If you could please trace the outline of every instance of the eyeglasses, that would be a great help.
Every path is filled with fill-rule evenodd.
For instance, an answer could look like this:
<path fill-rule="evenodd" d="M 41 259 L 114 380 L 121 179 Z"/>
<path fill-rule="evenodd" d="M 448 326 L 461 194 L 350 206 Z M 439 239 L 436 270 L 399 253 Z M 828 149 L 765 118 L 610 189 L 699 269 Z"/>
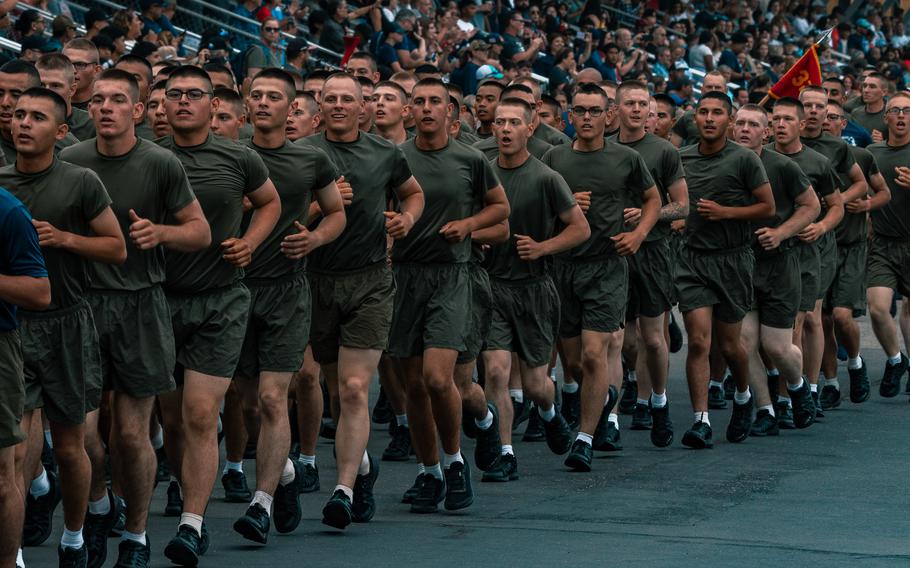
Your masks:
<path fill-rule="evenodd" d="M 270 27 L 265 27 L 263 28 L 265 32 L 272 32 L 272 33 L 280 31 L 280 28 L 278 27 L 274 27 L 268 26 Z"/>
<path fill-rule="evenodd" d="M 838 121 L 842 119 L 843 118 L 841 115 L 837 114 L 828 114 L 826 118 L 830 121 Z"/>
<path fill-rule="evenodd" d="M 588 108 L 581 106 L 574 106 L 571 110 L 573 114 L 577 116 L 582 117 L 587 113 L 592 117 L 598 117 L 602 115 L 605 111 L 605 109 L 598 107 L 592 107 Z"/>
<path fill-rule="evenodd" d="M 903 114 L 904 115 L 910 115 L 910 107 L 893 107 L 885 111 L 887 115 L 888 114 L 895 116 Z"/>
<path fill-rule="evenodd" d="M 180 101 L 185 94 L 188 100 L 195 101 L 202 99 L 206 95 L 212 95 L 212 92 L 199 89 L 190 89 L 186 90 L 174 89 L 169 89 L 165 91 L 165 97 L 171 101 Z"/>
<path fill-rule="evenodd" d="M 76 71 L 83 71 L 89 67 L 98 65 L 98 62 L 81 62 L 73 61 L 72 64 Z"/>

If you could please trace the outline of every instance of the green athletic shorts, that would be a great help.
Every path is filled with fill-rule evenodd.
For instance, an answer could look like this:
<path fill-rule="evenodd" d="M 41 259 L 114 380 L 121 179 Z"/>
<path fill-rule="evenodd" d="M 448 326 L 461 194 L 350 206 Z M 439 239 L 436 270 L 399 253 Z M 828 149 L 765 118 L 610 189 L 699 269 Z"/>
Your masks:
<path fill-rule="evenodd" d="M 87 297 L 98 331 L 104 389 L 123 393 L 136 398 L 146 398 L 174 390 L 175 386 L 173 371 L 176 360 L 175 346 L 169 304 L 163 291 L 158 285 L 144 290 L 134 291 L 92 291 Z"/>
<path fill-rule="evenodd" d="M 819 250 L 817 244 L 809 244 L 800 242 L 795 245 L 798 255 L 800 267 L 801 289 L 799 311 L 804 312 L 810 312 L 814 310 L 816 302 L 819 297 L 821 265 Z"/>
<path fill-rule="evenodd" d="M 680 311 L 685 312 L 704 307 L 713 306 L 713 315 L 721 321 L 728 323 L 739 323 L 751 307 L 753 292 L 752 280 L 754 269 L 754 257 L 750 247 L 728 250 L 713 251 L 699 250 L 687 246 L 681 254 L 676 283 Z"/>
<path fill-rule="evenodd" d="M 229 286 L 202 291 L 194 294 L 166 293 L 171 310 L 173 331 L 177 353 L 177 362 L 185 369 L 216 377 L 232 378 L 237 365 L 245 334 L 250 301 L 250 291 L 240 282 Z"/>
<path fill-rule="evenodd" d="M 659 317 L 671 309 L 673 297 L 673 273 L 670 246 L 666 238 L 656 241 L 644 242 L 637 253 L 629 258 L 629 297 L 626 315 L 626 321 L 637 319 L 640 315 L 651 318 Z"/>
<path fill-rule="evenodd" d="M 98 337 L 91 309 L 86 301 L 69 307 L 49 312 L 19 312 L 21 323 L 20 331 L 23 353 L 26 395 L 25 412 L 43 407 L 48 420 L 62 424 L 75 425 L 84 423 L 86 414 L 99 408 L 101 400 L 103 382 Z"/>
<path fill-rule="evenodd" d="M 24 408 L 25 394 L 23 359 L 19 334 L 16 330 L 0 332 L 0 449 L 14 446 L 27 438 L 20 428 Z"/>
<path fill-rule="evenodd" d="M 491 286 L 495 300 L 492 324 L 485 351 L 502 350 L 517 353 L 520 359 L 530 367 L 537 367 L 549 364 L 559 330 L 560 314 L 559 297 L 554 283 L 549 276 L 518 281 L 492 279 Z"/>
<path fill-rule="evenodd" d="M 434 264 L 402 263 L 393 266 L 398 294 L 396 294 L 388 350 L 391 355 L 401 358 L 422 356 L 425 350 L 431 348 L 450 349 L 461 352 L 466 350 L 466 341 L 471 325 L 471 307 L 472 295 L 468 263 Z"/>
<path fill-rule="evenodd" d="M 835 236 L 833 232 L 828 232 L 818 240 L 820 268 L 819 276 L 820 286 L 816 300 L 824 300 L 833 284 L 837 269 L 838 263 L 838 256 L 836 240 Z"/>
<path fill-rule="evenodd" d="M 458 354 L 457 364 L 466 364 L 476 360 L 484 346 L 490 331 L 492 318 L 493 302 L 490 279 L 485 269 L 472 261 L 469 265 L 469 274 L 471 286 L 471 321 L 466 339 L 466 349 Z"/>
<path fill-rule="evenodd" d="M 605 333 L 610 333 L 623 329 L 625 320 L 625 310 L 628 298 L 628 263 L 626 258 L 615 255 L 589 261 L 576 261 L 560 258 L 554 262 L 554 280 L 561 304 L 561 312 L 559 332 L 560 337 L 578 337 L 583 330 Z"/>
<path fill-rule="evenodd" d="M 824 304 L 824 309 L 829 312 L 835 308 L 846 308 L 852 310 L 854 317 L 859 317 L 865 314 L 867 305 L 866 286 L 866 269 L 868 253 L 868 248 L 865 240 L 853 244 L 843 245 L 839 244 L 837 248 L 838 259 L 835 276 L 832 285 L 828 291 Z"/>
<path fill-rule="evenodd" d="M 284 279 L 264 281 L 247 279 L 245 283 L 250 291 L 251 299 L 246 332 L 236 373 L 239 378 L 256 379 L 261 371 L 284 373 L 295 373 L 301 366 L 309 336 L 311 321 L 311 296 L 306 274 L 301 273 L 289 275 Z"/>
<path fill-rule="evenodd" d="M 910 241 L 889 239 L 876 235 L 872 241 L 868 257 L 866 282 L 868 288 L 877 287 L 884 287 L 897 290 L 900 294 L 906 297 L 910 296 Z"/>
<path fill-rule="evenodd" d="M 758 311 L 761 325 L 781 329 L 790 329 L 794 327 L 801 297 L 800 266 L 797 249 L 792 248 L 775 252 L 763 252 L 756 255 L 753 283 L 753 299 L 751 311 Z"/>
<path fill-rule="evenodd" d="M 357 271 L 342 273 L 326 273 L 310 270 L 308 275 L 312 296 L 312 320 L 310 332 L 310 342 L 315 360 L 321 364 L 335 363 L 338 359 L 338 351 L 341 346 L 357 349 L 384 350 L 388 343 L 395 292 L 395 282 L 389 266 L 384 261 Z"/>

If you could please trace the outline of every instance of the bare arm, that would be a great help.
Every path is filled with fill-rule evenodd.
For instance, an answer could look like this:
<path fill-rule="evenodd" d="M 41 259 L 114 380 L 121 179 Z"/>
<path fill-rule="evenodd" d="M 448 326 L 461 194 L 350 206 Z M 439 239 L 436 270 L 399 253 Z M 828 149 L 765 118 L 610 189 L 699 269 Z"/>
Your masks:
<path fill-rule="evenodd" d="M 851 213 L 861 213 L 879 209 L 891 201 L 891 193 L 881 173 L 877 173 L 870 177 L 868 184 L 871 193 L 871 197 L 867 196 L 851 201 L 845 203 L 845 209 Z"/>
<path fill-rule="evenodd" d="M 280 215 L 281 207 L 278 194 L 271 180 L 267 179 L 259 188 L 247 194 L 248 198 L 253 206 L 253 213 L 247 230 L 240 238 L 230 238 L 220 243 L 224 252 L 223 258 L 236 266 L 242 267 L 249 264 L 253 253 L 269 235 L 274 228 Z"/>
<path fill-rule="evenodd" d="M 90 221 L 89 225 L 94 235 L 86 236 L 59 230 L 48 222 L 35 220 L 31 221 L 37 230 L 40 245 L 43 246 L 63 249 L 93 261 L 112 264 L 122 264 L 127 258 L 124 238 L 115 215 L 110 207 L 106 207 L 100 214 Z"/>
<path fill-rule="evenodd" d="M 497 186 L 485 192 L 484 197 L 485 206 L 477 213 L 467 218 L 448 222 L 438 232 L 451 242 L 460 242 L 475 231 L 487 228 L 497 224 L 507 219 L 510 212 L 510 207 L 502 185 Z"/>
<path fill-rule="evenodd" d="M 0 274 L 0 300 L 32 311 L 44 310 L 50 303 L 51 299 L 50 283 L 47 277 L 16 276 Z"/>
<path fill-rule="evenodd" d="M 398 215 L 404 223 L 408 224 L 404 237 L 422 214 L 424 206 L 424 197 L 422 189 L 416 179 L 412 176 L 396 189 L 395 187 L 395 192 L 400 202 L 400 208 L 401 212 Z"/>
<path fill-rule="evenodd" d="M 295 226 L 298 232 L 285 236 L 281 245 L 282 252 L 291 259 L 298 259 L 304 257 L 317 248 L 333 241 L 339 236 L 344 229 L 346 222 L 346 217 L 340 192 L 336 184 L 333 180 L 326 186 L 315 191 L 315 196 L 323 217 L 315 230 L 311 231 L 299 222 L 295 222 Z"/>
<path fill-rule="evenodd" d="M 681 178 L 668 187 L 669 203 L 661 208 L 659 212 L 659 221 L 671 221 L 679 219 L 684 219 L 688 216 L 689 210 L 689 200 L 687 184 L 685 178 Z"/>
<path fill-rule="evenodd" d="M 129 212 L 131 224 L 129 228 L 129 235 L 135 246 L 141 250 L 148 250 L 161 245 L 180 252 L 192 252 L 208 247 L 211 242 L 211 234 L 209 225 L 197 199 L 192 202 L 174 214 L 177 225 L 154 224 L 149 219 L 141 218 L 134 209 Z"/>
<path fill-rule="evenodd" d="M 644 240 L 657 221 L 661 204 L 661 199 L 656 186 L 652 186 L 643 192 L 643 200 L 641 210 L 641 216 L 637 225 L 632 231 L 621 233 L 615 236 L 611 237 L 615 245 L 617 252 L 622 256 L 632 255 L 639 249 L 641 244 Z"/>
<path fill-rule="evenodd" d="M 586 241 L 590 236 L 590 227 L 586 218 L 578 204 L 560 213 L 559 217 L 565 226 L 558 234 L 544 241 L 536 242 L 529 236 L 521 235 L 516 235 L 516 247 L 519 257 L 523 260 L 535 260 L 544 256 L 554 255 L 571 249 Z"/>
<path fill-rule="evenodd" d="M 796 208 L 793 214 L 777 227 L 765 227 L 758 229 L 755 233 L 762 247 L 766 250 L 776 249 L 783 242 L 799 233 L 809 225 L 820 214 L 820 203 L 814 189 L 810 186 L 795 199 Z"/>
<path fill-rule="evenodd" d="M 859 164 L 854 163 L 849 172 L 851 184 L 842 194 L 844 204 L 855 200 L 865 198 L 868 193 L 868 186 Z"/>
<path fill-rule="evenodd" d="M 508 241 L 510 234 L 510 228 L 508 219 L 490 227 L 477 230 L 472 232 L 471 236 L 472 240 L 482 244 L 490 245 L 502 243 Z"/>
<path fill-rule="evenodd" d="M 707 219 L 714 221 L 727 219 L 742 220 L 753 220 L 771 218 L 775 213 L 775 204 L 770 184 L 766 182 L 756 188 L 751 192 L 755 201 L 752 205 L 733 207 L 720 205 L 713 201 L 702 199 L 696 205 L 698 212 Z"/>
<path fill-rule="evenodd" d="M 799 238 L 805 242 L 814 242 L 826 233 L 834 229 L 841 221 L 844 215 L 844 209 L 843 198 L 839 191 L 835 192 L 825 197 L 825 202 L 828 208 L 823 218 L 817 222 L 813 222 L 799 233 Z"/>

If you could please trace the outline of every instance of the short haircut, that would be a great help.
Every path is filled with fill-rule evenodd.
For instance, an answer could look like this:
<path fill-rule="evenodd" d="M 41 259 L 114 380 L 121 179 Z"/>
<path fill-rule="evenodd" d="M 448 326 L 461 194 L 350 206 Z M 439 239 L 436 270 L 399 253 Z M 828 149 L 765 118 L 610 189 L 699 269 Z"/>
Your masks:
<path fill-rule="evenodd" d="M 617 104 L 622 98 L 623 93 L 633 90 L 642 90 L 648 93 L 648 88 L 646 84 L 639 81 L 632 80 L 628 81 L 625 81 L 617 87 L 616 94 L 616 98 Z"/>
<path fill-rule="evenodd" d="M 477 88 L 478 92 L 481 88 L 490 86 L 495 88 L 501 93 L 505 88 L 502 83 L 493 79 L 486 79 L 479 84 Z"/>
<path fill-rule="evenodd" d="M 811 93 L 813 92 L 821 94 L 827 98 L 827 92 L 820 86 L 809 85 L 802 88 L 799 95 L 799 100 L 802 101 L 803 95 L 806 93 Z"/>
<path fill-rule="evenodd" d="M 0 73 L 10 74 L 15 75 L 24 74 L 29 77 L 29 88 L 40 87 L 41 83 L 40 75 L 34 64 L 20 59 L 14 59 L 0 66 Z"/>
<path fill-rule="evenodd" d="M 353 59 L 357 59 L 367 61 L 371 71 L 374 72 L 378 71 L 378 66 L 376 58 L 368 52 L 362 52 L 357 52 L 352 55 L 349 60 Z"/>
<path fill-rule="evenodd" d="M 439 79 L 431 77 L 427 77 L 418 81 L 415 85 L 411 96 L 419 88 L 433 87 L 438 88 L 445 92 L 448 101 L 449 96 L 448 91 L 444 82 Z"/>
<path fill-rule="evenodd" d="M 160 80 L 151 85 L 149 91 L 150 93 L 159 90 L 165 90 L 167 87 L 167 81 L 165 78 L 164 80 Z"/>
<path fill-rule="evenodd" d="M 453 122 L 460 119 L 460 105 L 455 97 L 449 94 L 449 102 L 452 106 L 452 110 L 449 114 L 449 119 Z"/>
<path fill-rule="evenodd" d="M 753 103 L 749 103 L 742 106 L 736 113 L 745 111 L 756 112 L 760 114 L 763 118 L 766 127 L 768 123 L 768 114 L 766 110 L 761 106 Z"/>
<path fill-rule="evenodd" d="M 160 68 L 156 76 L 165 79 L 169 77 L 174 71 L 180 67 L 180 64 L 172 62 L 162 62 L 162 64 L 169 63 Z"/>
<path fill-rule="evenodd" d="M 842 88 L 845 87 L 843 80 L 836 76 L 833 76 L 823 79 L 823 83 L 827 83 L 832 82 L 839 84 Z"/>
<path fill-rule="evenodd" d="M 338 71 L 330 74 L 324 81 L 324 85 L 328 84 L 329 81 L 338 80 L 348 80 L 353 83 L 356 87 L 356 91 L 358 95 L 362 98 L 362 88 L 360 82 L 352 75 L 348 73 L 342 71 Z"/>
<path fill-rule="evenodd" d="M 318 69 L 309 73 L 305 78 L 305 80 L 321 80 L 323 81 L 329 78 L 334 72 L 328 70 L 322 69 Z"/>
<path fill-rule="evenodd" d="M 720 71 L 716 70 L 713 70 L 705 74 L 703 81 L 709 77 L 717 77 L 721 79 L 726 83 L 726 79 L 724 75 Z"/>
<path fill-rule="evenodd" d="M 235 90 L 222 87 L 214 89 L 213 96 L 223 103 L 231 106 L 238 115 L 243 116 L 244 112 L 244 105 L 241 97 Z"/>
<path fill-rule="evenodd" d="M 408 71 L 401 71 L 394 73 L 390 76 L 389 80 L 396 82 L 403 81 L 418 81 L 418 78 L 415 73 Z"/>
<path fill-rule="evenodd" d="M 375 85 L 374 92 L 380 88 L 385 87 L 390 88 L 396 91 L 402 104 L 407 104 L 409 97 L 407 93 L 399 84 L 392 81 L 381 81 Z"/>
<path fill-rule="evenodd" d="M 501 94 L 501 98 L 505 98 L 509 96 L 510 93 L 521 93 L 529 95 L 533 98 L 534 94 L 532 90 L 528 87 L 524 85 L 520 84 L 513 84 L 508 86 L 503 89 Z"/>
<path fill-rule="evenodd" d="M 311 93 L 303 91 L 297 91 L 295 94 L 295 100 L 299 100 L 303 102 L 301 106 L 307 107 L 306 108 L 311 114 L 315 114 L 319 112 L 319 104 Z"/>
<path fill-rule="evenodd" d="M 773 105 L 773 109 L 777 109 L 778 107 L 787 108 L 793 108 L 797 110 L 797 115 L 801 120 L 804 116 L 804 108 L 802 103 L 798 100 L 792 97 L 783 97 L 776 100 Z"/>
<path fill-rule="evenodd" d="M 257 73 L 253 79 L 250 87 L 252 90 L 252 86 L 258 79 L 273 79 L 281 82 L 284 88 L 286 97 L 289 102 L 293 102 L 295 97 L 296 89 L 295 83 L 293 77 L 287 72 L 279 68 L 265 68 Z"/>
<path fill-rule="evenodd" d="M 138 83 L 133 75 L 121 69 L 112 68 L 102 71 L 96 80 L 96 83 L 103 81 L 113 81 L 127 83 L 130 98 L 132 103 L 139 102 L 140 96 Z M 160 80 L 158 84 L 164 84 Z"/>
<path fill-rule="evenodd" d="M 502 100 L 497 108 L 498 109 L 508 105 L 520 107 L 522 110 L 524 119 L 527 124 L 531 123 L 533 115 L 533 109 L 530 104 L 523 100 L 515 97 L 507 97 Z"/>
<path fill-rule="evenodd" d="M 843 113 L 844 109 L 843 105 L 839 102 L 833 99 L 829 99 L 827 103 L 828 105 L 835 106 L 839 111 L 839 112 Z"/>
<path fill-rule="evenodd" d="M 541 98 L 542 105 L 549 106 L 553 107 L 557 112 L 561 110 L 560 103 L 554 97 L 544 94 Z"/>
<path fill-rule="evenodd" d="M 888 102 L 889 103 L 899 98 L 910 99 L 910 92 L 904 91 L 898 91 L 890 95 Z"/>
<path fill-rule="evenodd" d="M 59 125 L 66 123 L 67 107 L 66 103 L 62 97 L 53 91 L 44 87 L 36 86 L 28 89 L 21 94 L 20 99 L 25 97 L 48 100 L 53 103 L 54 111 L 54 118 Z"/>
<path fill-rule="evenodd" d="M 66 80 L 70 85 L 74 82 L 75 76 L 75 70 L 73 65 L 69 58 L 61 53 L 57 52 L 55 53 L 48 53 L 41 56 L 35 64 L 36 68 L 40 70 L 43 69 L 51 71 L 62 71 Z"/>
<path fill-rule="evenodd" d="M 97 60 L 99 57 L 98 50 L 95 44 L 91 41 L 84 38 L 76 38 L 66 43 L 66 44 L 63 48 L 64 50 L 68 49 L 88 52 L 94 55 Z"/>
<path fill-rule="evenodd" d="M 167 79 L 168 84 L 175 79 L 187 78 L 198 79 L 204 82 L 210 92 L 213 89 L 211 80 L 207 73 L 197 66 L 187 65 L 183 65 L 175 70 Z"/>
<path fill-rule="evenodd" d="M 369 87 L 371 88 L 375 86 L 374 82 L 368 77 L 362 76 L 356 76 L 355 78 L 362 87 Z"/>
<path fill-rule="evenodd" d="M 117 59 L 114 65 L 115 68 L 124 63 L 134 63 L 141 66 L 142 68 L 146 70 L 146 79 L 148 83 L 152 82 L 154 75 L 152 65 L 145 58 L 131 54 L 126 54 Z"/>
<path fill-rule="evenodd" d="M 606 93 L 599 85 L 588 83 L 584 83 L 579 85 L 578 85 L 575 96 L 582 95 L 595 95 L 600 97 L 603 99 L 605 107 L 610 107 L 611 101 Z"/>
<path fill-rule="evenodd" d="M 707 93 L 702 94 L 697 104 L 697 108 L 699 108 L 705 100 L 717 100 L 721 101 L 728 115 L 732 115 L 732 102 L 727 94 L 716 91 L 712 91 Z"/>
<path fill-rule="evenodd" d="M 236 85 L 236 80 L 233 73 L 230 68 L 220 63 L 207 63 L 203 66 L 203 70 L 209 73 L 217 73 L 224 74 L 228 75 Z"/>
<path fill-rule="evenodd" d="M 657 93 L 651 97 L 659 104 L 665 104 L 669 106 L 672 114 L 675 114 L 677 107 L 676 101 L 671 97 L 664 93 Z"/>
<path fill-rule="evenodd" d="M 458 85 L 450 82 L 446 84 L 448 90 L 450 94 L 456 96 L 460 99 L 462 99 L 464 95 L 462 88 Z"/>

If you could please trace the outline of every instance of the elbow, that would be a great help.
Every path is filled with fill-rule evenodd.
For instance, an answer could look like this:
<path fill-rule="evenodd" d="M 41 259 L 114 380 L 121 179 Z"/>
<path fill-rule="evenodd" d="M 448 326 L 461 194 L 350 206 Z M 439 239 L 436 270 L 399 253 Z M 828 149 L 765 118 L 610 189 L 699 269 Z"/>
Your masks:
<path fill-rule="evenodd" d="M 124 241 L 120 239 L 119 245 L 112 258 L 112 264 L 121 265 L 125 263 L 127 259 L 128 255 Z"/>
<path fill-rule="evenodd" d="M 31 311 L 41 311 L 46 309 L 51 303 L 51 287 L 47 278 L 36 279 L 36 285 L 33 290 L 28 302 L 24 302 L 21 307 Z"/>
<path fill-rule="evenodd" d="M 591 231 L 589 223 L 585 219 L 585 222 L 580 226 L 579 231 L 579 236 L 578 241 L 575 245 L 580 245 L 589 239 L 591 235 Z"/>
<path fill-rule="evenodd" d="M 209 247 L 212 242 L 212 236 L 210 227 L 206 220 L 202 220 L 202 228 L 199 234 L 197 250 L 202 250 Z"/>

